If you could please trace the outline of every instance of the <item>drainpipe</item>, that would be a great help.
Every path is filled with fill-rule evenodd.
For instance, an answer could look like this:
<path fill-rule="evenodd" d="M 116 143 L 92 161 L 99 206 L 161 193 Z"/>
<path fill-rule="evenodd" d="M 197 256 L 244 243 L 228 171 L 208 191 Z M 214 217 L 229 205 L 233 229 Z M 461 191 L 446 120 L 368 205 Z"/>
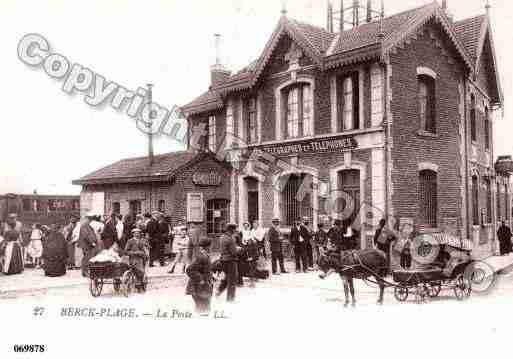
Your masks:
<path fill-rule="evenodd" d="M 469 158 L 468 154 L 469 150 L 468 143 L 468 123 L 467 113 L 468 109 L 467 104 L 467 91 L 468 79 L 464 76 L 463 87 L 463 94 L 464 98 L 463 103 L 464 112 L 463 116 L 464 126 L 464 143 L 465 149 L 464 153 L 465 165 L 465 189 L 466 211 L 466 219 L 467 237 L 473 242 L 473 238 L 470 223 L 470 209 L 469 202 L 470 204 L 469 195 Z"/>

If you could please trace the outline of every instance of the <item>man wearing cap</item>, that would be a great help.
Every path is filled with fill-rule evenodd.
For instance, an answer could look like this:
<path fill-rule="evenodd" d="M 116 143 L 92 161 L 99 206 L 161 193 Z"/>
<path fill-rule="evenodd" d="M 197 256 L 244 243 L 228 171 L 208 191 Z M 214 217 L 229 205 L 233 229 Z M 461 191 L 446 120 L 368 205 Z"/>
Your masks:
<path fill-rule="evenodd" d="M 89 260 L 97 254 L 97 248 L 98 240 L 95 232 L 90 223 L 94 216 L 89 212 L 85 217 L 80 226 L 79 236 L 77 245 L 81 248 L 83 252 L 83 256 L 81 265 L 82 275 L 88 278 L 89 274 L 88 264 Z"/>
<path fill-rule="evenodd" d="M 271 255 L 272 272 L 277 275 L 277 264 L 279 263 L 281 273 L 287 273 L 284 266 L 284 261 L 282 247 L 282 242 L 283 238 L 279 228 L 280 224 L 280 220 L 277 218 L 272 219 L 272 225 L 268 232 L 268 237 L 270 245 Z"/>
<path fill-rule="evenodd" d="M 229 222 L 226 227 L 226 232 L 221 236 L 220 243 L 220 247 L 221 255 L 220 259 L 222 266 L 222 270 L 224 274 L 224 277 L 221 281 L 217 291 L 217 296 L 220 296 L 226 288 L 227 292 L 227 302 L 231 302 L 235 301 L 237 276 L 237 268 L 238 250 L 236 244 L 234 235 L 237 225 Z"/>
<path fill-rule="evenodd" d="M 73 236 L 76 227 L 78 222 L 78 217 L 72 216 L 69 223 L 63 230 L 63 234 L 64 234 L 67 246 L 67 260 L 68 258 L 67 266 L 70 270 L 75 268 L 75 249 L 77 238 Z"/>

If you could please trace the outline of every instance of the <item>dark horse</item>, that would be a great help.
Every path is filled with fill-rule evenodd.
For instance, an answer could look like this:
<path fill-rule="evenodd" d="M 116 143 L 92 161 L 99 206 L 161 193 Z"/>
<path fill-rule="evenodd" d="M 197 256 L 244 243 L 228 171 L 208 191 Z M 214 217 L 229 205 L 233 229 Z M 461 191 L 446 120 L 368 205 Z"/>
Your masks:
<path fill-rule="evenodd" d="M 387 261 L 385 253 L 376 249 L 358 250 L 346 251 L 341 254 L 337 251 L 330 251 L 319 258 L 319 268 L 322 272 L 319 277 L 322 279 L 335 272 L 339 274 L 344 283 L 344 289 L 346 302 L 345 303 L 346 307 L 349 303 L 349 291 L 351 294 L 353 307 L 355 304 L 355 297 L 353 279 L 365 279 L 373 277 L 378 285 L 380 290 L 379 295 L 378 304 L 382 304 L 383 300 L 385 285 L 382 279 L 387 273 Z"/>

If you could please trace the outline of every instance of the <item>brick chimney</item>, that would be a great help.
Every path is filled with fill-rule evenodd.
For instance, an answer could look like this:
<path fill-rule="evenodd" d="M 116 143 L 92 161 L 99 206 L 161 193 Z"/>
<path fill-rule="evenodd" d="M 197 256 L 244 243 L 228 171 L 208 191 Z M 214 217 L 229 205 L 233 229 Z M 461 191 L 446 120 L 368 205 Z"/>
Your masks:
<path fill-rule="evenodd" d="M 221 34 L 214 34 L 215 40 L 215 45 L 216 57 L 215 64 L 211 66 L 211 88 L 219 85 L 226 81 L 230 77 L 231 73 L 221 62 L 220 50 Z"/>

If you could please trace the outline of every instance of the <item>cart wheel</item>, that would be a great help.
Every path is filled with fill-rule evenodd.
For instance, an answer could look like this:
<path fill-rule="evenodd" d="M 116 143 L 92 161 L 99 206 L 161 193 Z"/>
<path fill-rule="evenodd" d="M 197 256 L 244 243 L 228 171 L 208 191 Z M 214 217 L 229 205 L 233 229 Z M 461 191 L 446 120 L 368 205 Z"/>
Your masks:
<path fill-rule="evenodd" d="M 440 294 L 442 285 L 441 286 L 441 282 L 431 282 L 433 283 L 429 283 L 428 289 L 428 293 L 429 297 L 434 298 L 438 296 Z"/>
<path fill-rule="evenodd" d="M 470 280 L 463 275 L 463 272 L 456 277 L 454 285 L 454 293 L 456 297 L 458 300 L 462 300 L 466 299 L 470 297 L 471 291 L 471 284 Z"/>
<path fill-rule="evenodd" d="M 134 291 L 135 287 L 136 280 L 135 276 L 131 270 L 126 270 L 122 278 L 123 294 L 127 297 Z"/>
<path fill-rule="evenodd" d="M 403 302 L 407 299 L 409 294 L 409 290 L 408 287 L 404 287 L 400 286 L 402 287 L 395 287 L 394 290 L 394 295 L 397 301 Z"/>
<path fill-rule="evenodd" d="M 90 283 L 90 292 L 93 297 L 97 297 L 101 295 L 102 290 L 103 286 L 103 280 L 98 278 L 91 278 Z"/>
<path fill-rule="evenodd" d="M 121 289 L 121 279 L 114 279 L 113 284 L 114 289 L 116 293 L 119 293 Z"/>

